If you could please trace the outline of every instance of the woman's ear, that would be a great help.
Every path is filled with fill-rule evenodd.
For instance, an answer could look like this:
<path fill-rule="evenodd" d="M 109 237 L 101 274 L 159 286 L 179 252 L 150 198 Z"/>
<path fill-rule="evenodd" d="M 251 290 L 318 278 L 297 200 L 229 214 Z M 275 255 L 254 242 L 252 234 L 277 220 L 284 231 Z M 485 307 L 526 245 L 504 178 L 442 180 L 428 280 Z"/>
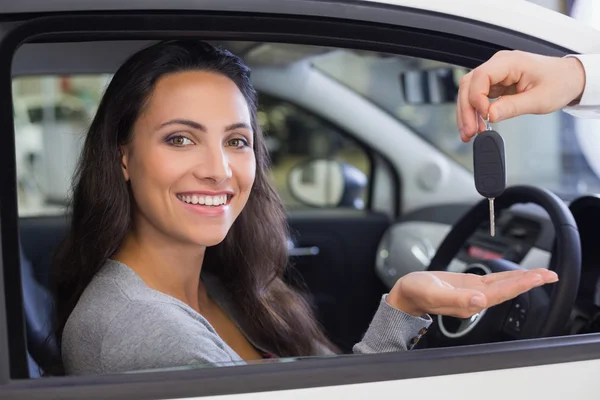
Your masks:
<path fill-rule="evenodd" d="M 127 146 L 122 146 L 120 147 L 121 159 L 121 166 L 123 174 L 125 181 L 129 181 L 130 180 L 128 168 L 129 152 L 129 150 Z"/>

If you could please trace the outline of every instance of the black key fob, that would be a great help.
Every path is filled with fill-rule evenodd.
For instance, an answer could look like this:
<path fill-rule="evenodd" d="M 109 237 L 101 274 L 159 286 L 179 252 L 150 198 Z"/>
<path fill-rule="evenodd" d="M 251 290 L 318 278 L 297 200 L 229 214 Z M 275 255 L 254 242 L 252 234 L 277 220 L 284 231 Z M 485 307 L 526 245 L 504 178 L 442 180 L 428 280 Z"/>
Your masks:
<path fill-rule="evenodd" d="M 473 146 L 474 174 L 476 190 L 484 197 L 489 199 L 496 198 L 502 194 L 506 187 L 506 175 L 505 152 L 504 142 L 502 138 L 496 131 L 491 130 L 487 130 L 478 134 L 474 140 Z"/>

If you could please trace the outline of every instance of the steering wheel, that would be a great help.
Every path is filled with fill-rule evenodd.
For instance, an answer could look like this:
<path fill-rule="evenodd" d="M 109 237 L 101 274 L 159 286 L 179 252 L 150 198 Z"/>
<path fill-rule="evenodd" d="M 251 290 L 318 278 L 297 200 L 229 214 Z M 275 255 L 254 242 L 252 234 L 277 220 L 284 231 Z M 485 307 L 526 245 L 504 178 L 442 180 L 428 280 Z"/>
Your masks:
<path fill-rule="evenodd" d="M 498 212 L 518 203 L 533 203 L 539 205 L 548 213 L 555 230 L 555 243 L 549 268 L 555 271 L 559 277 L 558 282 L 533 289 L 511 300 L 487 309 L 467 319 L 462 319 L 444 316 L 432 316 L 434 321 L 428 334 L 424 336 L 423 347 L 433 347 L 461 345 L 553 336 L 562 334 L 566 326 L 577 295 L 581 270 L 581 247 L 577 225 L 568 207 L 553 193 L 544 189 L 530 186 L 514 186 L 506 189 L 502 195 L 495 199 L 495 208 Z M 482 223 L 489 218 L 489 204 L 487 199 L 483 199 L 461 218 L 444 239 L 430 263 L 428 271 L 445 271 L 465 243 Z M 464 272 L 482 275 L 497 272 L 522 269 L 519 265 L 504 259 L 482 260 L 468 265 Z"/>

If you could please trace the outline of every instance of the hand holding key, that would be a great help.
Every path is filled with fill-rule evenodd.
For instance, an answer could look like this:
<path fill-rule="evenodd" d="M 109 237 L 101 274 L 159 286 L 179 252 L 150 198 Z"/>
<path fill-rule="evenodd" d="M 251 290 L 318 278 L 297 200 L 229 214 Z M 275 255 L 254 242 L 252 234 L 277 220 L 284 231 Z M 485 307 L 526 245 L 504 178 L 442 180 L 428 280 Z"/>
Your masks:
<path fill-rule="evenodd" d="M 487 61 L 463 77 L 459 86 L 456 113 L 458 127 L 462 141 L 467 142 L 480 131 L 484 129 L 476 114 L 489 115 L 491 121 L 496 122 L 525 114 L 543 114 L 555 111 L 580 98 L 585 88 L 586 78 L 584 67 L 578 59 L 571 57 L 566 58 L 545 56 L 521 51 L 499 51 Z M 492 98 L 499 98 L 493 103 L 489 103 Z"/>
<path fill-rule="evenodd" d="M 491 236 L 495 236 L 495 220 L 494 199 L 501 195 L 504 191 L 506 187 L 506 171 L 504 142 L 502 138 L 496 131 L 492 130 L 489 120 L 484 120 L 486 124 L 486 130 L 478 134 L 473 144 L 474 170 L 475 186 L 477 191 L 484 197 L 488 198 L 489 202 L 490 222 L 490 232 Z"/>

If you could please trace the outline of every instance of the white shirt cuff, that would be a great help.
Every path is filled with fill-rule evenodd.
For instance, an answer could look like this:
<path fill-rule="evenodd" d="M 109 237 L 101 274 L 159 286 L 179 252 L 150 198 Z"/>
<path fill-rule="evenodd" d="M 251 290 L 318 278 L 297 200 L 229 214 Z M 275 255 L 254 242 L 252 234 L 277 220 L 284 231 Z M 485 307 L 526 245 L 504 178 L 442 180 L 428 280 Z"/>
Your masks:
<path fill-rule="evenodd" d="M 581 99 L 577 105 L 585 107 L 590 106 L 596 107 L 600 106 L 600 54 L 571 54 L 564 57 L 575 57 L 582 63 L 585 73 L 585 87 Z"/>

